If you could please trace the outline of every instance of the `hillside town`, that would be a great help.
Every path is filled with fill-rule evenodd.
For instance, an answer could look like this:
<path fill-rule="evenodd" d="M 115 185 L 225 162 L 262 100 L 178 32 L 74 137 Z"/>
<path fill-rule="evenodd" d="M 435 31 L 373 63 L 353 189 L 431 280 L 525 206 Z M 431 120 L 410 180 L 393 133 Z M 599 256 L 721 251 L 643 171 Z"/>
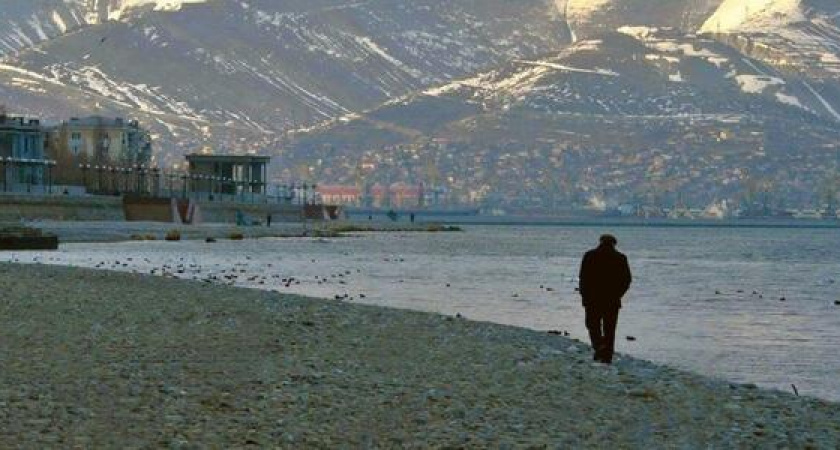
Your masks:
<path fill-rule="evenodd" d="M 50 125 L 36 119 L 4 114 L 0 116 L 0 161 L 3 165 L 3 193 L 63 195 L 116 195 L 138 193 L 180 197 L 201 196 L 232 199 L 300 203 L 321 203 L 363 210 L 449 210 L 468 207 L 492 216 L 536 213 L 547 216 L 602 216 L 683 219 L 724 219 L 741 217 L 836 218 L 835 199 L 840 186 L 840 177 L 826 177 L 823 190 L 796 203 L 785 204 L 793 197 L 781 189 L 796 190 L 796 183 L 776 184 L 773 179 L 735 169 L 744 152 L 726 151 L 732 148 L 755 148 L 751 158 L 763 158 L 768 139 L 763 129 L 735 123 L 728 129 L 695 123 L 672 141 L 672 151 L 639 148 L 628 158 L 626 149 L 607 144 L 594 153 L 581 146 L 548 139 L 527 147 L 515 140 L 487 143 L 483 149 L 439 138 L 419 146 L 384 147 L 367 153 L 349 183 L 318 183 L 322 179 L 336 179 L 332 174 L 346 162 L 339 151 L 327 150 L 299 181 L 288 181 L 288 172 L 270 165 L 267 157 L 254 177 L 235 171 L 197 170 L 194 156 L 169 168 L 156 165 L 151 134 L 135 120 L 95 116 L 69 119 Z M 500 185 L 469 185 L 471 175 L 481 175 L 492 171 Z M 646 179 L 648 189 L 626 196 L 630 179 Z M 818 160 L 808 163 L 809 155 L 802 155 L 804 167 L 813 167 L 816 175 L 828 173 Z M 715 141 L 721 151 L 693 152 L 694 145 Z M 712 191 L 727 194 L 702 204 L 693 201 Z M 453 154 L 476 153 L 473 159 L 454 159 Z M 440 174 L 454 171 L 469 175 L 462 179 Z M 521 180 L 517 187 L 503 184 L 512 179 Z M 596 174 L 609 173 L 607 180 Z M 617 203 L 610 197 L 625 198 Z M 423 154 L 428 161 L 417 162 Z M 383 178 L 402 181 L 381 182 Z"/>
<path fill-rule="evenodd" d="M 155 196 L 334 205 L 362 211 L 440 211 L 473 210 L 489 216 L 528 215 L 575 217 L 624 217 L 690 219 L 769 218 L 837 218 L 836 200 L 840 187 L 840 178 L 822 157 L 832 153 L 799 154 L 801 168 L 813 168 L 808 180 L 794 177 L 781 184 L 766 175 L 776 169 L 760 162 L 782 142 L 769 140 L 766 128 L 741 121 L 724 128 L 719 124 L 694 121 L 668 130 L 669 151 L 632 142 L 598 142 L 592 138 L 588 147 L 566 139 L 548 138 L 529 144 L 512 136 L 492 142 L 451 140 L 439 137 L 411 145 L 384 146 L 364 153 L 361 163 L 349 160 L 340 148 L 323 147 L 311 157 L 316 162 L 305 170 L 293 171 L 270 163 L 270 158 L 241 162 L 246 170 L 234 169 L 238 156 L 202 151 L 166 168 L 157 164 L 151 133 L 135 120 L 97 116 L 72 118 L 50 125 L 38 119 L 2 114 L 0 118 L 0 162 L 3 166 L 2 189 L 3 193 L 74 196 L 139 194 Z M 203 156 L 220 159 L 229 169 L 218 171 L 219 161 L 201 170 L 195 163 Z M 808 197 L 800 194 L 814 178 L 822 178 L 821 188 Z M 745 170 L 744 160 L 752 160 L 753 174 Z M 694 151 L 700 146 L 707 146 L 707 152 Z M 452 155 L 474 155 L 468 158 L 456 158 Z M 481 180 L 496 179 L 496 185 Z"/>

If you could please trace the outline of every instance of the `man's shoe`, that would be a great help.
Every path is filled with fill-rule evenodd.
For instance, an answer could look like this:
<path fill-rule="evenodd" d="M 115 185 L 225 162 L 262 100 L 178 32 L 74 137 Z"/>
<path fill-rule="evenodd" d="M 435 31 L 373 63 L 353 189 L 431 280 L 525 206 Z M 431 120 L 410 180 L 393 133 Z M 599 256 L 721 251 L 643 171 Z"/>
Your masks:
<path fill-rule="evenodd" d="M 593 360 L 597 361 L 602 362 L 605 356 L 605 352 L 606 348 L 602 346 L 599 346 L 595 351 L 594 355 Z"/>

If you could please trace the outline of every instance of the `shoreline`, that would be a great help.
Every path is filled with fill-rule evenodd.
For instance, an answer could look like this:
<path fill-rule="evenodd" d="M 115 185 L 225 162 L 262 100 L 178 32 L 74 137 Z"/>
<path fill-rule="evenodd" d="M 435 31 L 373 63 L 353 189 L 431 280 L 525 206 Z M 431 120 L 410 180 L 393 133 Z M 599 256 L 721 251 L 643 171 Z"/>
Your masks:
<path fill-rule="evenodd" d="M 264 226 L 246 227 L 227 224 L 208 224 L 192 225 L 151 222 L 120 222 L 98 221 L 87 222 L 69 221 L 27 221 L 24 225 L 40 229 L 44 232 L 58 236 L 61 244 L 72 243 L 113 243 L 148 240 L 165 240 L 167 233 L 173 230 L 179 231 L 181 240 L 204 240 L 209 238 L 217 240 L 234 239 L 288 238 L 309 237 L 326 237 L 335 238 L 358 232 L 386 233 L 407 232 L 441 232 L 458 231 L 457 227 L 452 227 L 428 223 L 409 224 L 393 223 L 378 223 L 368 224 L 357 222 L 314 223 L 278 222 L 269 227 Z"/>
<path fill-rule="evenodd" d="M 431 314 L 142 275 L 42 265 L 28 266 L 0 263 L 0 285 L 7 291 L 0 305 L 0 345 L 4 359 L 0 397 L 0 442 L 48 446 L 172 445 L 261 446 L 496 446 L 511 445 L 669 447 L 747 446 L 835 448 L 840 441 L 840 404 L 712 379 L 622 355 L 610 368 L 592 362 L 588 345 L 547 333 Z"/>
<path fill-rule="evenodd" d="M 490 227 L 553 227 L 584 228 L 588 227 L 645 228 L 719 228 L 742 229 L 803 229 L 826 230 L 840 228 L 840 223 L 828 221 L 785 221 L 763 220 L 717 221 L 644 220 L 607 218 L 603 219 L 536 220 L 530 221 L 516 220 L 510 221 L 466 220 L 419 221 L 415 223 L 398 222 L 364 221 L 312 222 L 308 223 L 292 222 L 275 222 L 271 227 L 261 226 L 246 227 L 229 224 L 213 223 L 195 225 L 153 222 L 100 221 L 26 221 L 12 223 L 37 228 L 44 232 L 58 236 L 60 243 L 115 243 L 148 240 L 164 240 L 168 232 L 175 230 L 180 232 L 181 240 L 221 240 L 232 239 L 292 238 L 309 237 L 340 238 L 352 233 L 375 233 L 458 232 L 469 226 Z"/>
<path fill-rule="evenodd" d="M 512 216 L 477 216 L 473 217 L 443 219 L 440 223 L 463 225 L 486 226 L 573 227 L 588 227 L 599 226 L 641 228 L 720 228 L 753 229 L 840 229 L 840 220 L 822 219 L 750 218 L 716 219 L 677 219 L 657 218 L 653 219 L 618 217 L 537 217 L 533 218 Z"/>

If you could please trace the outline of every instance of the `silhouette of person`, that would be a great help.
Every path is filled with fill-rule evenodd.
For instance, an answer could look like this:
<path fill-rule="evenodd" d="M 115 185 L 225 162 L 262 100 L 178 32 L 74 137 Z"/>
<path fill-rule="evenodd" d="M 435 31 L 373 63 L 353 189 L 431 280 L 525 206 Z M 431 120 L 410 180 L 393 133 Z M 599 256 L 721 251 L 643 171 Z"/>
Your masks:
<path fill-rule="evenodd" d="M 630 287 L 632 277 L 626 256 L 616 250 L 617 240 L 613 235 L 605 234 L 600 237 L 600 245 L 595 249 L 589 251 L 584 255 L 579 275 L 579 290 L 585 310 L 585 320 L 594 352 L 594 359 L 607 364 L 611 364 L 614 351 L 616 326 L 622 298 Z"/>

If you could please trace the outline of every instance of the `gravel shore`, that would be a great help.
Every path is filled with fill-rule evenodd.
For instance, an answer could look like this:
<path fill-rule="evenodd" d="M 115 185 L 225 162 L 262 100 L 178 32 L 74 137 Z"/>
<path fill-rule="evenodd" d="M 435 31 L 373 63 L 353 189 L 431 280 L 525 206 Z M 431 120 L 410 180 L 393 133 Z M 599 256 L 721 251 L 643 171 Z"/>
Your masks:
<path fill-rule="evenodd" d="M 0 265 L 0 447 L 47 448 L 231 448 L 248 447 L 315 448 L 401 447 L 698 448 L 838 448 L 840 444 L 840 405 L 701 377 L 623 356 L 611 367 L 593 364 L 588 346 L 556 335 L 441 316 L 154 277 L 59 267 Z"/>

